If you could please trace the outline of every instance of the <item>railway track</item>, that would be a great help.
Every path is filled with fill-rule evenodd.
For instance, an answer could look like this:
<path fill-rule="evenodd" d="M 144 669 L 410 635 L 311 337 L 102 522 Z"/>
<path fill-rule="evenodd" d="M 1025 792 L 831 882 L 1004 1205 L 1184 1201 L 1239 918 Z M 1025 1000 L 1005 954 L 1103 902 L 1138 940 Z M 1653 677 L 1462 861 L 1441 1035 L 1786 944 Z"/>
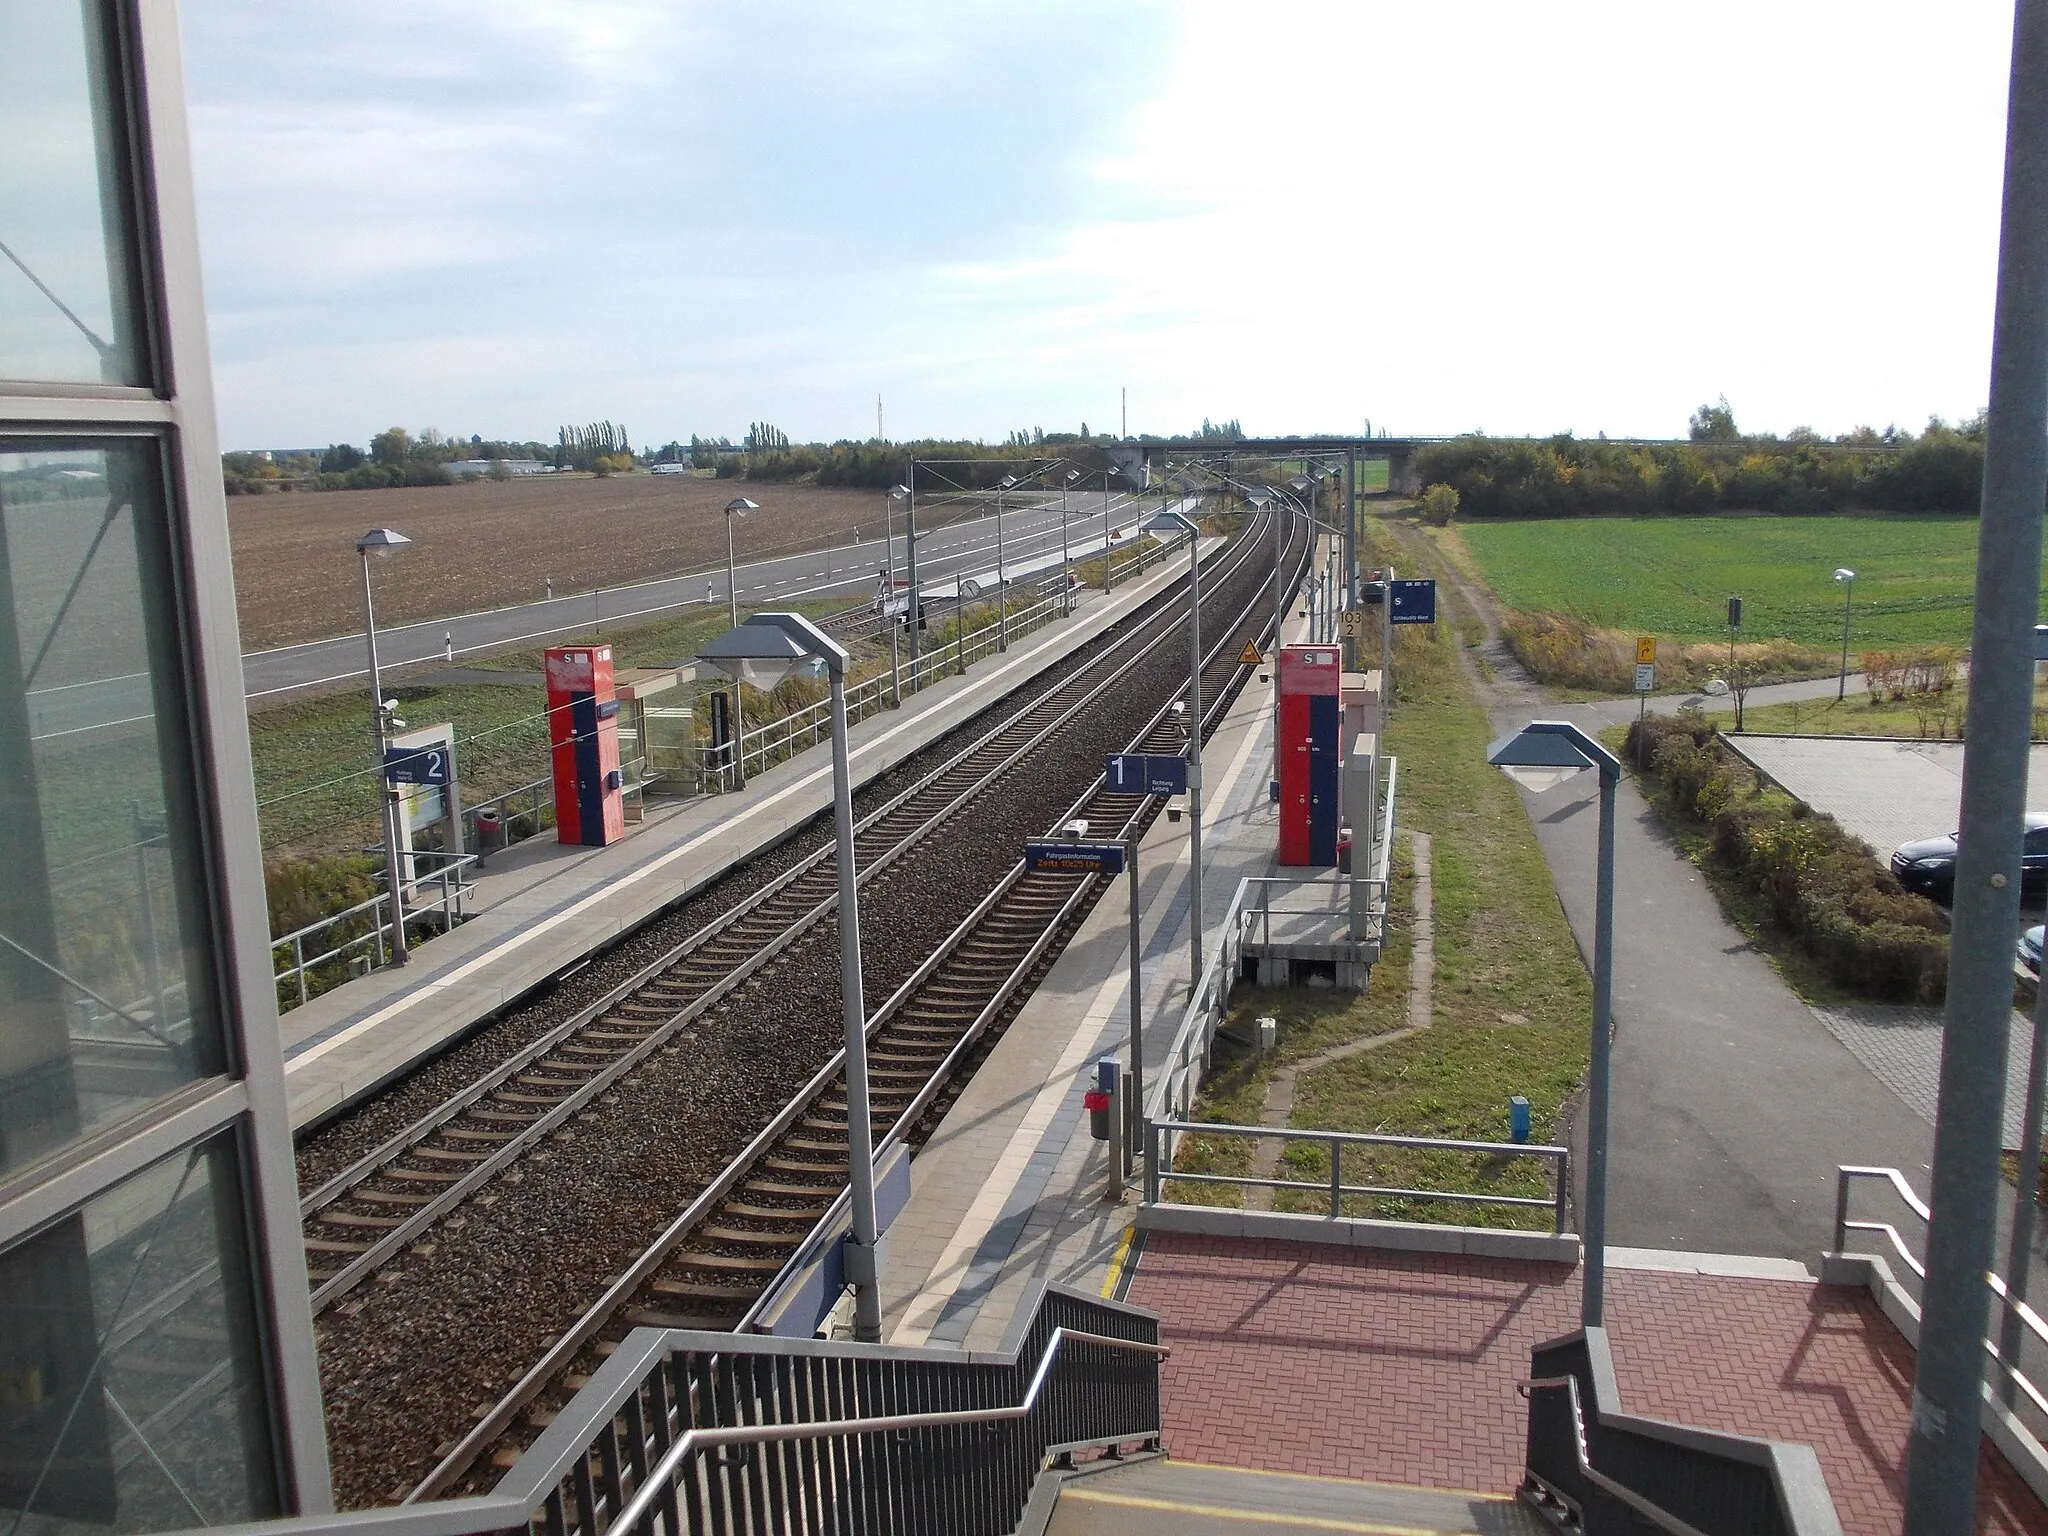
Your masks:
<path fill-rule="evenodd" d="M 302 1199 L 301 1218 L 316 1313 L 343 1298 L 583 1111 L 822 922 L 837 908 L 834 852 L 826 845 L 348 1166 Z M 1032 753 L 1043 749 L 1112 681 L 1173 640 L 1184 620 L 1170 599 L 1103 652 L 976 742 L 865 817 L 856 832 L 856 858 L 863 885 L 878 876 Z M 1223 554 L 1225 582 L 1256 565 L 1262 538 L 1239 538 Z"/>
<path fill-rule="evenodd" d="M 849 1132 L 842 1054 L 836 1054 L 553 1343 L 508 1394 L 484 1412 L 408 1497 L 414 1502 L 487 1481 L 546 1426 L 607 1351 L 635 1325 L 714 1328 L 746 1326 L 775 1281 L 843 1204 Z M 1096 877 L 1030 872 L 1019 862 L 869 1019 L 870 1093 L 878 1155 L 915 1137 L 987 1042 L 1014 1014 L 1107 883 Z M 1230 611 L 1204 661 L 1205 733 L 1230 705 L 1245 674 L 1237 659 L 1245 640 L 1266 637 L 1272 618 L 1264 580 L 1230 597 Z M 1054 824 L 1084 816 L 1100 834 L 1121 838 L 1143 830 L 1158 803 L 1108 790 L 1099 777 Z M 1186 748 L 1187 726 L 1168 703 L 1137 730 L 1129 750 L 1176 752 Z M 1286 557 L 1296 584 L 1308 542 L 1297 532 Z"/>

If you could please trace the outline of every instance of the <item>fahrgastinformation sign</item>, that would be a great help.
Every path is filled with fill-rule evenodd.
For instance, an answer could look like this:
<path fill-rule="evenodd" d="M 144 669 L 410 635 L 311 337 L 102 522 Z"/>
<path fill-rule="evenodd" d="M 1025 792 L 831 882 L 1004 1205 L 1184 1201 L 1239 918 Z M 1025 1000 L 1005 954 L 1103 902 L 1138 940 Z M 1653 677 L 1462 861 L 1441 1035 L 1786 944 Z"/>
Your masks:
<path fill-rule="evenodd" d="M 1126 851 L 1122 843 L 1095 843 L 1041 840 L 1026 842 L 1024 849 L 1026 867 L 1035 872 L 1118 875 L 1124 871 Z"/>

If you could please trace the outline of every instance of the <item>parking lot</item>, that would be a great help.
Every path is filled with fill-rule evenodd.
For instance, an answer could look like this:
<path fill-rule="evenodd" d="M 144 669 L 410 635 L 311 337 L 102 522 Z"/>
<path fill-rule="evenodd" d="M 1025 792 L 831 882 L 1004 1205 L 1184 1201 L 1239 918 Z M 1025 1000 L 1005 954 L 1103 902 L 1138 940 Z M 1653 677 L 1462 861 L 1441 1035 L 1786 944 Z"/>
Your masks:
<path fill-rule="evenodd" d="M 1958 827 L 1964 743 L 1845 737 L 1792 737 L 1743 734 L 1723 736 L 1728 745 L 1795 798 L 1835 818 L 1845 829 L 1869 843 L 1883 861 L 1904 842 L 1951 833 Z M 2030 754 L 2028 809 L 2048 810 L 2048 745 L 2035 745 Z"/>

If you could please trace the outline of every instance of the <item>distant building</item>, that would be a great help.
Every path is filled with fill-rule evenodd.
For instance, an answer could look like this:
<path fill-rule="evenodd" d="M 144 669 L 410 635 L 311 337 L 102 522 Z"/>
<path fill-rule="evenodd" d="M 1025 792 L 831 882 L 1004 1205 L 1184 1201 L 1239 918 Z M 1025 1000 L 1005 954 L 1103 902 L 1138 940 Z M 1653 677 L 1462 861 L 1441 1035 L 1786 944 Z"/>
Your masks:
<path fill-rule="evenodd" d="M 547 473 L 551 467 L 542 461 L 533 459 L 475 459 L 453 462 L 447 465 L 450 473 L 459 477 L 467 475 L 490 476 L 495 465 L 502 465 L 505 471 L 512 475 L 529 475 Z"/>

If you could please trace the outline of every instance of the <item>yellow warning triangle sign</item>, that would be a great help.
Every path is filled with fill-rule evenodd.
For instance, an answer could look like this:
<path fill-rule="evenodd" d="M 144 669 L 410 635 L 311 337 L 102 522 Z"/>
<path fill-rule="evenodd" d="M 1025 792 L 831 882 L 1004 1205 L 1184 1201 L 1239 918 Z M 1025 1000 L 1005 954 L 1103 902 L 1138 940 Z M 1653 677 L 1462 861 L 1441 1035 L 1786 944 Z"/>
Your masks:
<path fill-rule="evenodd" d="M 1263 657 L 1253 642 L 1247 642 L 1242 651 L 1239 660 L 1239 665 L 1263 665 Z"/>

